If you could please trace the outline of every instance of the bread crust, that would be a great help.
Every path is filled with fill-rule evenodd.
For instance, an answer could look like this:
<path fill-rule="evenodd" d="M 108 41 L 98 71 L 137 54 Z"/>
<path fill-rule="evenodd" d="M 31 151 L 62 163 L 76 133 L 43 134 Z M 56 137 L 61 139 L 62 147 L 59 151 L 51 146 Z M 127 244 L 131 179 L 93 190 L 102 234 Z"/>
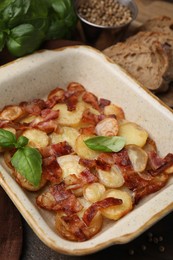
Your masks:
<path fill-rule="evenodd" d="M 104 54 L 111 58 L 114 62 L 121 66 L 133 77 L 137 80 L 144 86 L 150 90 L 155 91 L 164 91 L 168 89 L 169 82 L 166 76 L 169 66 L 169 61 L 167 53 L 160 42 L 156 41 L 149 45 L 136 41 L 135 42 L 131 41 L 130 42 L 126 41 L 127 42 L 119 43 L 104 50 Z"/>
<path fill-rule="evenodd" d="M 138 32 L 134 35 L 127 38 L 124 42 L 118 43 L 102 51 L 115 62 L 121 66 L 130 73 L 130 74 L 147 88 L 155 93 L 160 92 L 164 92 L 168 90 L 170 84 L 173 80 L 173 19 L 169 17 L 165 16 L 161 16 L 148 20 L 144 25 L 140 27 Z"/>

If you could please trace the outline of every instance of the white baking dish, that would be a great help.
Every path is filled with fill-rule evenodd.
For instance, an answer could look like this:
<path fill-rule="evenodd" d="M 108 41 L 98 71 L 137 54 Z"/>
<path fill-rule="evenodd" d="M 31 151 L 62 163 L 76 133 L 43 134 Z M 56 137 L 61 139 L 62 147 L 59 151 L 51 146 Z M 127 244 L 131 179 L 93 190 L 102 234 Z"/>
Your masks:
<path fill-rule="evenodd" d="M 78 82 L 84 85 L 86 89 L 94 93 L 99 97 L 109 99 L 123 108 L 128 119 L 137 123 L 147 129 L 151 136 L 156 142 L 161 156 L 173 151 L 173 115 L 171 110 L 170 110 L 144 89 L 118 66 L 114 64 L 98 51 L 89 47 L 80 46 L 74 46 L 52 51 L 42 51 L 37 53 L 15 61 L 0 68 L 0 91 L 1 95 L 0 104 L 1 109 L 5 105 L 30 100 L 43 97 L 52 89 L 58 86 L 65 87 L 69 82 L 74 81 Z M 88 241 L 84 242 L 72 242 L 59 237 L 54 228 L 54 219 L 51 213 L 41 209 L 36 206 L 35 199 L 36 193 L 27 192 L 21 189 L 11 176 L 7 168 L 4 164 L 2 158 L 0 160 L 0 183 L 28 223 L 41 240 L 48 246 L 57 251 L 65 254 L 76 255 L 90 254 L 113 244 L 125 243 L 133 239 L 173 209 L 173 181 L 172 177 L 166 187 L 142 200 L 134 210 L 121 219 L 116 222 L 108 222 L 104 227 L 102 231 Z"/>

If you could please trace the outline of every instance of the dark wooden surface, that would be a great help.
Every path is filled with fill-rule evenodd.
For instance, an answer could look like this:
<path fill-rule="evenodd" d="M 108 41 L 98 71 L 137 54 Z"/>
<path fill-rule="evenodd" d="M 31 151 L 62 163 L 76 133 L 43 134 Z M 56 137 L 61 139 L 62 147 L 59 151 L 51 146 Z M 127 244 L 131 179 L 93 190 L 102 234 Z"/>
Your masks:
<path fill-rule="evenodd" d="M 4 191 L 0 187 L 0 259 L 3 260 L 52 260 L 95 260 L 100 258 L 105 259 L 105 258 L 114 259 L 127 260 L 131 259 L 136 260 L 151 260 L 155 259 L 160 260 L 173 260 L 173 213 L 169 214 L 139 237 L 128 244 L 122 245 L 111 246 L 95 254 L 84 256 L 72 256 L 59 254 L 46 246 L 35 234 L 28 225 L 17 210 Z"/>
<path fill-rule="evenodd" d="M 0 259 L 3 260 L 15 260 L 19 259 L 21 253 L 23 237 L 22 223 L 22 219 L 20 215 L 20 214 L 6 194 L 2 188 L 0 186 Z"/>
<path fill-rule="evenodd" d="M 173 213 L 171 213 L 152 227 L 139 237 L 133 241 L 129 243 L 124 245 L 120 245 L 112 246 L 106 249 L 94 254 L 85 256 L 69 256 L 60 254 L 52 250 L 43 244 L 28 226 L 23 219 L 23 236 L 24 234 L 23 243 L 23 247 L 21 256 L 21 260 L 59 260 L 96 260 L 100 259 L 121 260 L 154 260 L 152 259 L 161 260 L 173 260 Z"/>

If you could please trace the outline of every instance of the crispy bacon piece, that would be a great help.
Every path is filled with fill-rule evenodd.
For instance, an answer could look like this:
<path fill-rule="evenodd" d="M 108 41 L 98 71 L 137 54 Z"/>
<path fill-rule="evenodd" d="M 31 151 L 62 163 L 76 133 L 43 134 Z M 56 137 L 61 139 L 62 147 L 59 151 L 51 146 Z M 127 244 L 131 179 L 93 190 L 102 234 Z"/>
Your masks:
<path fill-rule="evenodd" d="M 85 93 L 85 91 L 84 87 L 80 84 L 75 82 L 73 82 L 68 85 L 67 90 L 65 93 L 65 102 L 67 106 L 69 111 L 72 111 L 76 109 L 76 106 L 78 102 L 78 98 L 84 91 Z"/>
<path fill-rule="evenodd" d="M 48 98 L 46 102 L 46 104 L 47 108 L 51 108 L 57 104 L 57 103 L 61 103 L 64 102 L 65 98 L 65 91 L 61 88 L 58 87 L 54 89 L 49 93 Z"/>
<path fill-rule="evenodd" d="M 49 146 L 42 148 L 40 148 L 40 153 L 42 154 L 43 158 L 45 158 L 53 155 L 55 156 L 59 156 L 66 155 L 72 153 L 72 148 L 65 140 L 64 142 L 56 143 L 58 144 L 53 144 Z"/>
<path fill-rule="evenodd" d="M 106 99 L 100 98 L 99 102 L 99 106 L 102 111 L 106 105 L 107 106 L 111 104 L 111 101 Z"/>
<path fill-rule="evenodd" d="M 84 166 L 90 169 L 94 168 L 95 166 L 96 168 L 96 161 L 94 160 L 88 159 L 80 158 L 79 163 Z"/>
<path fill-rule="evenodd" d="M 59 117 L 59 112 L 58 110 L 54 111 L 50 109 L 43 109 L 41 112 L 42 121 L 38 122 L 37 123 L 37 118 L 34 120 L 29 124 L 28 123 L 28 128 L 32 127 L 33 128 L 37 128 L 41 130 L 46 132 L 47 133 L 51 133 L 52 131 L 56 131 L 58 127 L 58 124 L 56 119 Z"/>
<path fill-rule="evenodd" d="M 10 123 L 12 122 L 8 120 L 0 120 L 0 128 L 7 127 L 9 124 Z"/>
<path fill-rule="evenodd" d="M 121 151 L 117 153 L 113 153 L 113 158 L 115 163 L 119 166 L 130 166 L 131 164 L 128 154 L 127 150 L 126 149 L 122 149 Z"/>
<path fill-rule="evenodd" d="M 127 167 L 121 168 L 125 182 L 125 186 L 127 186 L 130 190 L 134 191 L 134 200 L 136 205 L 143 197 L 144 197 L 159 190 L 166 185 L 166 184 L 168 180 L 168 175 L 163 173 L 160 174 L 155 176 L 151 176 L 147 178 L 142 178 L 142 172 L 140 175 L 136 172 L 134 172 L 128 165 Z"/>
<path fill-rule="evenodd" d="M 164 159 L 159 156 L 156 151 L 152 151 L 148 152 L 148 154 L 149 164 L 153 170 L 155 170 L 159 168 L 163 165 L 165 164 L 165 163 Z"/>
<path fill-rule="evenodd" d="M 122 200 L 117 198 L 109 197 L 107 198 L 106 198 L 100 201 L 98 201 L 92 204 L 85 212 L 83 216 L 83 220 L 86 224 L 86 225 L 90 226 L 89 225 L 96 214 L 99 210 L 107 208 L 113 206 L 117 205 L 121 205 L 122 204 Z"/>
<path fill-rule="evenodd" d="M 60 210 L 64 212 L 68 215 L 70 215 L 80 211 L 83 207 L 73 193 L 69 190 L 67 190 L 64 183 L 59 183 L 61 184 L 55 184 L 51 186 L 50 187 L 48 191 L 44 193 L 37 197 L 36 201 L 38 206 L 39 206 L 48 210 L 58 211 Z"/>
<path fill-rule="evenodd" d="M 58 125 L 56 120 L 51 120 L 47 121 L 44 121 L 40 122 L 35 125 L 33 125 L 33 127 L 43 131 L 47 133 L 56 132 L 58 128 Z"/>
<path fill-rule="evenodd" d="M 98 116 L 97 116 L 92 113 L 91 113 L 89 109 L 86 109 L 83 114 L 82 117 L 82 122 L 85 123 L 92 125 L 96 126 L 95 125 L 97 124 L 98 120 Z"/>
<path fill-rule="evenodd" d="M 59 102 L 63 102 L 65 97 L 65 92 L 62 88 L 58 87 L 57 87 L 51 91 L 48 96 L 48 98 L 49 100 L 55 97 L 56 97 L 56 101 Z"/>
<path fill-rule="evenodd" d="M 164 159 L 163 157 L 163 159 L 159 157 L 161 159 L 158 159 L 159 162 L 157 164 L 157 168 L 155 170 L 151 170 L 149 171 L 151 175 L 153 175 L 154 176 L 159 174 L 163 172 L 167 169 L 171 167 L 172 165 L 173 167 L 173 154 L 169 153 L 169 155 L 168 153 Z"/>
<path fill-rule="evenodd" d="M 100 153 L 96 161 L 96 167 L 102 170 L 109 171 L 111 167 L 115 164 L 120 165 L 122 161 L 122 156 L 118 156 L 118 152 L 115 158 L 114 153 Z"/>
<path fill-rule="evenodd" d="M 57 183 L 57 184 L 61 182 L 62 180 L 62 171 L 57 161 L 55 156 L 50 156 L 50 157 L 43 159 L 42 173 L 45 179 L 50 181 L 52 183 Z"/>
<path fill-rule="evenodd" d="M 41 111 L 45 108 L 46 108 L 46 104 L 44 100 L 40 99 L 34 99 L 33 101 L 29 102 L 21 102 L 19 105 L 26 113 L 34 115 L 40 115 Z"/>
<path fill-rule="evenodd" d="M 80 84 L 75 82 L 71 82 L 67 87 L 67 89 L 66 96 L 75 94 L 79 96 L 81 94 L 86 91 L 83 85 Z"/>
<path fill-rule="evenodd" d="M 152 178 L 152 180 L 148 181 L 147 184 L 142 187 L 138 187 L 135 191 L 134 196 L 135 200 L 135 204 L 136 204 L 145 196 L 158 191 L 165 186 L 169 178 L 167 174 L 162 173 Z"/>
<path fill-rule="evenodd" d="M 62 216 L 61 218 L 65 225 L 66 233 L 67 231 L 70 232 L 71 237 L 74 237 L 74 240 L 80 241 L 80 242 L 88 240 L 88 234 L 87 229 L 88 229 L 84 222 L 80 219 L 78 215 L 75 214 L 71 216 Z"/>
<path fill-rule="evenodd" d="M 68 189 L 75 190 L 79 188 L 81 188 L 85 185 L 90 183 L 97 182 L 98 180 L 97 176 L 96 176 L 87 169 L 86 169 L 80 173 L 79 176 L 77 176 L 74 174 L 72 174 L 65 178 L 65 184 L 66 184 Z"/>
<path fill-rule="evenodd" d="M 88 126 L 90 127 L 86 127 L 80 128 L 79 132 L 81 133 L 79 134 L 88 135 L 95 135 L 96 134 L 95 131 L 95 126 Z"/>
<path fill-rule="evenodd" d="M 59 115 L 59 111 L 57 110 L 52 110 L 48 108 L 44 109 L 41 111 L 41 117 L 45 120 L 43 121 L 48 121 L 54 119 L 56 119 Z"/>
<path fill-rule="evenodd" d="M 95 109 L 99 111 L 100 107 L 99 109 L 99 104 L 98 99 L 93 93 L 89 92 L 86 91 L 83 96 L 82 98 L 84 102 L 89 103 L 87 104 L 91 104 L 91 106 Z"/>
<path fill-rule="evenodd" d="M 78 96 L 76 94 L 72 94 L 72 95 L 68 97 L 65 101 L 66 105 L 67 105 L 68 111 L 72 111 L 76 110 L 76 106 L 78 102 Z"/>

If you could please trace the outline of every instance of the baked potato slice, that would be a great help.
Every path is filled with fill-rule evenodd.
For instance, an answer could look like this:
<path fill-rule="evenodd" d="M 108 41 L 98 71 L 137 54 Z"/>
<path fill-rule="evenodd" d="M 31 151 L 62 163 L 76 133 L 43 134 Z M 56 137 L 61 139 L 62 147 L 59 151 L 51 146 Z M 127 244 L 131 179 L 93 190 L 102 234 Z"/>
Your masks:
<path fill-rule="evenodd" d="M 136 145 L 140 147 L 143 147 L 145 144 L 147 140 L 148 136 L 148 132 L 140 126 L 138 124 L 131 122 L 127 122 L 119 125 L 119 130 L 118 135 L 124 137 L 126 141 L 126 145 L 132 144 Z"/>

